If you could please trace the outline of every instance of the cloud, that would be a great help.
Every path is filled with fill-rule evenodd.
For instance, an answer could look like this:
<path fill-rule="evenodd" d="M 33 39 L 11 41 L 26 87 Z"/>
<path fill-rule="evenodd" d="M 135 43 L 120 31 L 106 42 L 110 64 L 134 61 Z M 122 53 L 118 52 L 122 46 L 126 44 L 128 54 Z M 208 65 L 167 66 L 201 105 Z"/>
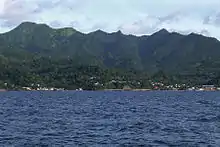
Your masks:
<path fill-rule="evenodd" d="M 5 0 L 3 4 L 4 7 L 2 9 L 0 14 L 0 18 L 2 25 L 2 26 L 7 27 L 13 27 L 23 21 L 30 20 L 35 20 L 34 12 L 38 9 L 37 5 L 33 3 L 31 4 L 24 0 Z"/>
<path fill-rule="evenodd" d="M 171 32 L 178 32 L 184 34 L 189 34 L 193 32 L 207 36 L 214 37 L 220 39 L 220 23 L 219 19 L 220 13 L 215 13 L 211 15 L 205 16 L 199 16 L 198 14 L 186 13 L 177 12 L 168 15 L 164 17 L 160 17 L 148 16 L 142 19 L 133 22 L 129 24 L 125 24 L 121 26 L 120 27 L 120 28 L 124 33 L 133 34 L 139 35 L 150 34 L 154 33 L 159 30 L 165 28 Z"/>
<path fill-rule="evenodd" d="M 210 36 L 216 37 L 220 39 L 220 33 L 219 29 L 220 25 L 220 12 L 218 12 L 220 4 L 220 0 L 208 0 L 210 1 L 202 0 L 183 0 L 185 1 L 177 0 L 133 0 L 113 0 L 109 1 L 105 0 L 0 0 L 0 21 L 1 33 L 14 27 L 23 21 L 32 21 L 40 23 L 46 23 L 54 27 L 73 27 L 83 32 L 88 32 L 100 29 L 110 32 L 120 30 L 127 34 L 133 34 L 138 35 L 147 34 L 151 34 L 160 29 L 165 28 L 171 31 L 177 31 L 183 33 L 188 33 L 195 32 Z"/>

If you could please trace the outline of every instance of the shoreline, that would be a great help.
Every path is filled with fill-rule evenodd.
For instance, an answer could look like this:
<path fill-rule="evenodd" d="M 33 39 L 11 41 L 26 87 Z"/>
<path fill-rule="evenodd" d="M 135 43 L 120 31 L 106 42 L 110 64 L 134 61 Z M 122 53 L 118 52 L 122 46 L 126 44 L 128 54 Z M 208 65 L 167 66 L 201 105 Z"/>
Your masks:
<path fill-rule="evenodd" d="M 21 91 L 19 92 L 35 92 L 39 91 L 44 92 L 50 91 L 48 92 L 69 91 L 76 91 L 80 92 L 87 91 L 99 91 L 114 92 L 130 92 L 128 91 L 133 92 L 149 92 L 160 91 L 164 91 L 179 92 L 177 91 L 182 92 L 215 92 L 220 91 L 220 90 L 187 90 L 189 89 L 183 90 L 162 90 L 146 89 L 106 89 L 90 90 L 21 90 L 5 89 L 0 89 L 0 92 L 10 92 L 12 91 L 17 92 Z"/>

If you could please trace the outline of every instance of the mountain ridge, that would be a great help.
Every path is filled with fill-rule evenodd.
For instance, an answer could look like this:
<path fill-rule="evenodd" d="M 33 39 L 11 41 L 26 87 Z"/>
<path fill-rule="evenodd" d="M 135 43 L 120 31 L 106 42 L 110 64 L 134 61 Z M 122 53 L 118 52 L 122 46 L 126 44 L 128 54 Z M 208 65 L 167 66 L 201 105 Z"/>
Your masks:
<path fill-rule="evenodd" d="M 12 29 L 6 32 L 2 33 L 0 33 L 1 34 L 6 34 L 18 28 L 27 27 L 28 25 L 31 26 L 29 25 L 36 26 L 44 26 L 54 30 L 67 29 L 72 29 L 83 34 L 88 34 L 86 35 L 96 32 L 102 32 L 106 34 L 112 34 L 120 32 L 121 34 L 125 35 L 129 35 L 137 37 L 150 36 L 154 34 L 160 32 L 175 33 L 182 35 L 187 36 L 187 35 L 183 34 L 180 33 L 175 31 L 169 31 L 165 28 L 162 28 L 155 32 L 155 33 L 142 35 L 128 34 L 124 33 L 120 30 L 119 30 L 112 32 L 107 32 L 100 29 L 97 29 L 97 30 L 86 33 L 81 32 L 72 27 L 60 27 L 58 28 L 52 27 L 49 25 L 45 23 L 39 23 L 27 21 L 25 21 L 21 23 Z M 199 34 L 192 32 L 188 34 L 188 35 L 192 34 L 202 35 L 202 36 L 211 38 L 215 38 L 216 37 L 211 37 L 200 34 Z"/>
<path fill-rule="evenodd" d="M 29 22 L 24 22 L 9 32 L 0 34 L 0 51 L 1 55 L 9 59 L 11 58 L 17 60 L 18 62 L 24 59 L 29 60 L 36 56 L 39 57 L 50 57 L 58 60 L 70 58 L 72 59 L 74 63 L 82 65 L 95 65 L 108 68 L 121 68 L 139 70 L 143 70 L 153 72 L 160 70 L 163 70 L 171 72 L 183 72 L 187 71 L 194 72 L 198 70 L 208 71 L 209 72 L 215 71 L 219 64 L 220 58 L 220 43 L 216 38 L 203 36 L 203 35 L 192 33 L 188 35 L 183 35 L 176 32 L 170 32 L 165 29 L 163 29 L 151 35 L 145 35 L 141 36 L 129 35 L 124 34 L 120 31 L 109 33 L 99 30 L 85 34 L 69 27 L 63 28 L 55 29 L 45 24 L 40 24 Z M 210 67 L 215 68 L 214 70 L 203 66 L 206 62 L 211 62 Z"/>

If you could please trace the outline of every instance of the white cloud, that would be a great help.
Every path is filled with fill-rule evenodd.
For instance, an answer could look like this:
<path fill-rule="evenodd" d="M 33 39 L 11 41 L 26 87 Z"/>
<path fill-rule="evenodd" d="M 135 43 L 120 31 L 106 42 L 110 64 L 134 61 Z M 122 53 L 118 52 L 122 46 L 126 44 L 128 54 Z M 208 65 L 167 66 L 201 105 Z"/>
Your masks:
<path fill-rule="evenodd" d="M 220 25 L 220 14 L 218 11 L 220 4 L 219 0 L 165 0 L 113 0 L 109 1 L 105 0 L 0 0 L 0 20 L 1 32 L 11 29 L 23 21 L 33 21 L 46 23 L 54 27 L 59 27 L 70 26 L 84 32 L 88 32 L 100 29 L 110 32 L 120 29 L 125 33 L 138 35 L 145 34 L 150 34 L 162 28 L 165 28 L 171 31 L 175 31 L 187 33 L 193 32 L 202 33 L 202 34 L 216 37 L 220 39 L 220 33 L 219 29 Z"/>

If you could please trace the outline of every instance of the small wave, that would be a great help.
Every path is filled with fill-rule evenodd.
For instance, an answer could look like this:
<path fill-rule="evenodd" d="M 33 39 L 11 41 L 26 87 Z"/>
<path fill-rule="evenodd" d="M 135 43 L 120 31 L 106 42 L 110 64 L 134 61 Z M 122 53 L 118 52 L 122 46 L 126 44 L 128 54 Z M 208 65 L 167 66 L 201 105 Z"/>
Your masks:
<path fill-rule="evenodd" d="M 198 104 L 209 105 L 213 105 L 213 103 L 207 100 L 200 100 L 195 102 Z"/>
<path fill-rule="evenodd" d="M 216 115 L 218 116 L 213 116 L 211 117 L 205 116 L 201 118 L 196 119 L 196 121 L 201 122 L 219 122 L 220 120 L 220 115 Z"/>

